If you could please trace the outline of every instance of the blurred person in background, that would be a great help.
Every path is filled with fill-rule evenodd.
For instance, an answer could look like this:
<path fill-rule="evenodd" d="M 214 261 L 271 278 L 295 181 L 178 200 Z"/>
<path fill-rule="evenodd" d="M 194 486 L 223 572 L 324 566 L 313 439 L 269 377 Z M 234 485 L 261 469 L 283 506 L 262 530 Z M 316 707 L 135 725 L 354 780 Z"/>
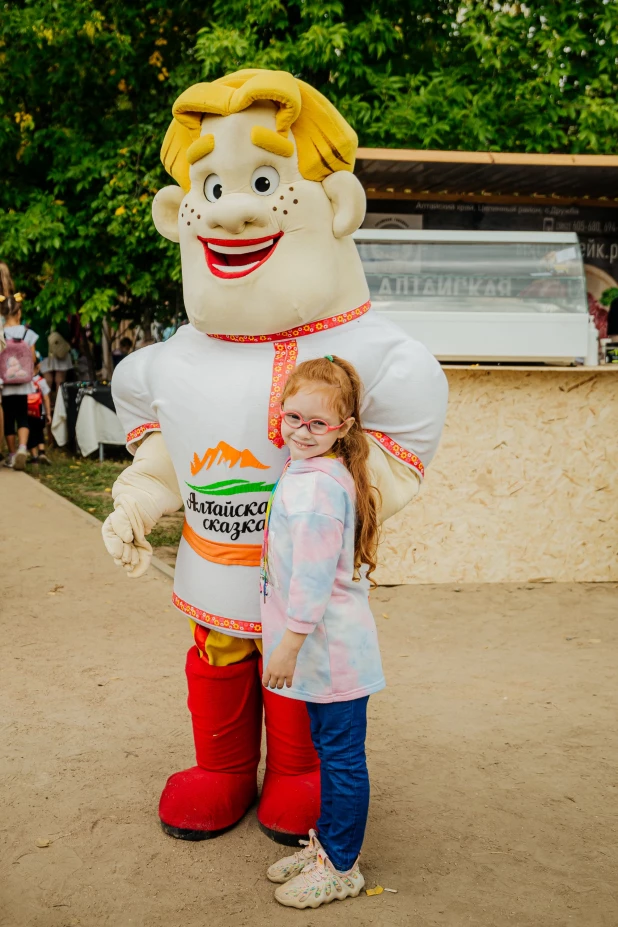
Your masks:
<path fill-rule="evenodd" d="M 48 335 L 48 356 L 42 360 L 40 369 L 45 378 L 50 391 L 57 392 L 69 377 L 69 373 L 73 371 L 74 364 L 71 352 L 71 331 L 68 323 L 61 323 Z"/>
<path fill-rule="evenodd" d="M 4 334 L 7 346 L 0 356 L 0 376 L 3 380 L 2 395 L 5 435 L 10 454 L 3 465 L 18 470 L 25 469 L 28 453 L 27 447 L 29 434 L 28 395 L 35 390 L 31 382 L 36 358 L 34 346 L 38 340 L 38 334 L 22 323 L 22 295 L 18 293 L 2 299 L 0 310 L 4 316 Z M 11 343 L 27 345 L 31 352 L 31 364 L 28 378 L 22 383 L 23 377 L 7 375 L 7 370 L 28 366 L 10 352 Z M 16 434 L 18 442 L 16 446 Z"/>
<path fill-rule="evenodd" d="M 113 366 L 116 367 L 118 363 L 131 353 L 133 350 L 133 343 L 130 338 L 125 336 L 126 337 L 121 338 L 119 345 L 119 350 L 113 351 L 112 354 Z"/>
<path fill-rule="evenodd" d="M 28 446 L 31 456 L 31 463 L 36 465 L 40 464 L 51 465 L 50 461 L 46 454 L 45 443 L 45 426 L 51 425 L 51 414 L 50 389 L 40 370 L 38 355 L 32 382 L 35 391 L 27 396 L 30 427 Z"/>
<path fill-rule="evenodd" d="M 0 379 L 0 461 L 4 460 L 3 448 L 4 442 L 4 415 L 2 403 L 2 382 Z M 6 342 L 4 334 L 3 318 L 0 315 L 0 352 L 2 352 L 6 346 Z"/>

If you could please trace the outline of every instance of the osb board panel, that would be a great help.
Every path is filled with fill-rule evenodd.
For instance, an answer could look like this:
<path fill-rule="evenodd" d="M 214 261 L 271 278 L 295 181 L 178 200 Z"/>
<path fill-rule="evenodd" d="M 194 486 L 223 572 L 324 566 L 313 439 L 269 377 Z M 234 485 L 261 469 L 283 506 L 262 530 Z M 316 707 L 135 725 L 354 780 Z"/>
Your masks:
<path fill-rule="evenodd" d="M 385 526 L 377 579 L 380 584 L 548 581 L 618 581 L 618 381 L 598 373 L 477 371 L 449 370 L 450 398 L 447 421 L 442 442 L 417 499 Z"/>

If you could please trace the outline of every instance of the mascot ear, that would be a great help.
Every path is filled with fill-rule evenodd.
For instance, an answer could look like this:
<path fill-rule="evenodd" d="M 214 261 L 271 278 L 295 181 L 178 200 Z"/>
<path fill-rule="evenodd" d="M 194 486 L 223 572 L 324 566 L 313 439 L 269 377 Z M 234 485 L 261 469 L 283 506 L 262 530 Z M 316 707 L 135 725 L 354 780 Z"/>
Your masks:
<path fill-rule="evenodd" d="M 181 187 L 173 185 L 165 187 L 158 191 L 153 201 L 152 208 L 153 221 L 158 232 L 167 239 L 174 242 L 179 242 L 178 217 L 179 209 L 185 193 Z"/>
<path fill-rule="evenodd" d="M 325 178 L 322 185 L 332 205 L 334 214 L 333 225 L 333 234 L 336 239 L 350 235 L 360 227 L 365 216 L 366 208 L 366 197 L 362 185 L 356 176 L 348 171 L 336 171 Z"/>

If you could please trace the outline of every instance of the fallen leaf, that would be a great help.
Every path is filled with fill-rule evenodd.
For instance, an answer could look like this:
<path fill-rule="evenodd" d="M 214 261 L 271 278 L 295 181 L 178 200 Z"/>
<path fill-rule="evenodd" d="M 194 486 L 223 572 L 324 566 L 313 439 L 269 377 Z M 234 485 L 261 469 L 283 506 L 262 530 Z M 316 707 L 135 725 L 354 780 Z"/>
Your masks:
<path fill-rule="evenodd" d="M 388 617 L 390 616 L 386 613 L 382 613 L 382 617 L 386 619 L 390 618 Z"/>
<path fill-rule="evenodd" d="M 111 493 L 111 488 L 106 488 L 103 490 L 107 493 Z"/>
<path fill-rule="evenodd" d="M 369 896 L 379 895 L 383 893 L 384 889 L 383 887 L 378 885 L 375 888 L 366 890 L 366 894 Z"/>
<path fill-rule="evenodd" d="M 46 838 L 37 838 L 36 842 L 35 840 L 35 845 L 40 848 L 45 848 L 50 846 L 50 840 Z"/>

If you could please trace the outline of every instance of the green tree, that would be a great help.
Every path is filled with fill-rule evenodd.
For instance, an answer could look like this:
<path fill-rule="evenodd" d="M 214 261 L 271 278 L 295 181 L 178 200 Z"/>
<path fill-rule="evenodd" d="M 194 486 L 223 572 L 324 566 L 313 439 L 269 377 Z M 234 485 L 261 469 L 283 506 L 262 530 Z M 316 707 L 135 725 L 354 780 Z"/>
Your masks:
<path fill-rule="evenodd" d="M 97 321 L 111 312 L 139 320 L 168 317 L 181 307 L 180 274 L 176 248 L 158 237 L 149 218 L 152 195 L 167 181 L 158 157 L 174 97 L 198 76 L 199 66 L 192 55 L 196 31 L 207 19 L 203 5 L 180 2 L 171 10 L 163 0 L 146 0 L 141 5 L 84 0 L 31 0 L 22 4 L 5 3 L 0 22 L 0 205 L 0 252 L 11 268 L 18 288 L 26 292 L 44 320 L 57 321 L 71 312 L 80 311 L 84 322 Z"/>
<path fill-rule="evenodd" d="M 273 67 L 288 70 L 314 84 L 340 108 L 359 133 L 361 144 L 371 146 L 504 151 L 613 153 L 618 147 L 618 55 L 618 4 L 613 0 L 555 0 L 525 4 L 483 0 L 383 0 L 376 2 L 297 0 L 285 4 L 275 0 L 214 0 L 212 24 L 199 31 L 196 49 L 205 77 L 215 77 L 227 70 L 242 66 Z"/>
<path fill-rule="evenodd" d="M 618 3 L 601 0 L 557 0 L 525 4 L 475 0 L 217 0 L 204 4 L 183 0 L 172 5 L 164 0 L 4 0 L 0 22 L 0 256 L 10 264 L 19 289 L 25 290 L 45 319 L 56 319 L 78 309 L 85 321 L 96 321 L 110 313 L 135 319 L 168 318 L 181 308 L 180 273 L 177 248 L 158 238 L 150 220 L 151 195 L 168 180 L 159 163 L 159 149 L 176 95 L 191 83 L 247 66 L 284 68 L 315 85 L 339 107 L 358 131 L 361 143 L 368 146 L 608 153 L 618 148 L 617 67 Z"/>

